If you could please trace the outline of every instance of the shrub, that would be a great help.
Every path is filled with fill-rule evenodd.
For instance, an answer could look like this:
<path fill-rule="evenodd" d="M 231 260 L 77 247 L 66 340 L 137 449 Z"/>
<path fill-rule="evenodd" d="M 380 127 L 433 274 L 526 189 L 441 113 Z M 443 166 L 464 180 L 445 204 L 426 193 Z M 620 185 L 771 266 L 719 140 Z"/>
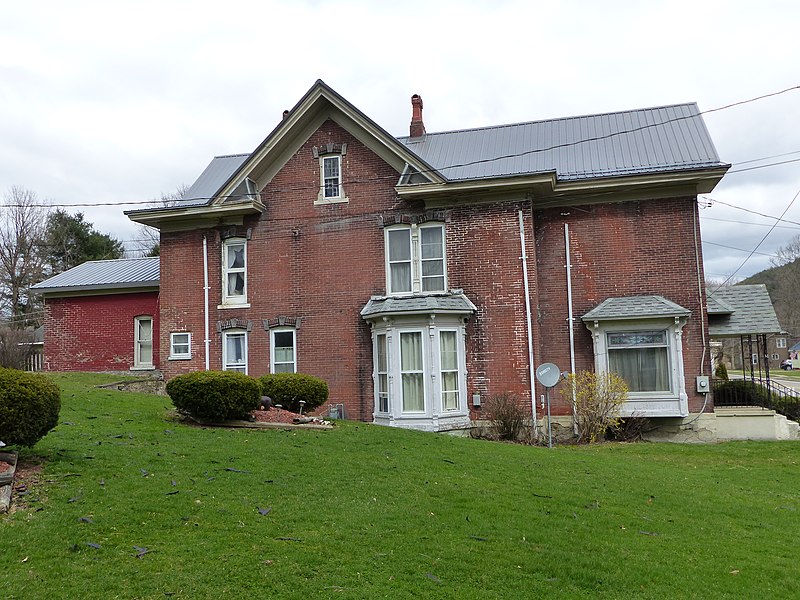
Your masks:
<path fill-rule="evenodd" d="M 12 369 L 0 368 L 0 440 L 9 445 L 32 446 L 57 425 L 61 402 L 59 387 L 44 376 Z"/>
<path fill-rule="evenodd" d="M 769 400 L 769 395 L 767 389 L 761 385 L 748 380 L 730 380 L 716 386 L 714 390 L 714 403 L 720 406 L 753 405 L 767 407 L 770 405 Z"/>
<path fill-rule="evenodd" d="M 785 416 L 789 419 L 795 421 L 800 421 L 800 399 L 788 397 L 783 397 L 773 399 L 773 409 L 777 412 Z"/>
<path fill-rule="evenodd" d="M 627 385 L 621 377 L 614 373 L 596 373 L 588 371 L 583 371 L 576 374 L 570 374 L 567 379 L 567 384 L 562 390 L 563 397 L 571 403 L 575 401 L 575 415 L 577 426 L 579 443 L 593 443 L 603 438 L 608 430 L 615 431 L 619 426 L 621 419 L 619 415 L 619 409 L 627 399 L 628 389 Z"/>
<path fill-rule="evenodd" d="M 729 379 L 727 369 L 725 363 L 719 360 L 715 368 L 714 375 L 717 379 L 726 381 Z"/>
<path fill-rule="evenodd" d="M 273 405 L 280 404 L 284 409 L 299 413 L 301 406 L 300 401 L 305 401 L 303 408 L 307 411 L 312 411 L 326 402 L 330 391 L 325 381 L 315 376 L 298 373 L 279 373 L 262 376 L 259 380 L 261 385 L 262 394 L 271 398 Z"/>
<path fill-rule="evenodd" d="M 527 419 L 527 414 L 525 410 L 520 404 L 518 397 L 509 393 L 503 393 L 489 396 L 485 403 L 486 412 L 491 424 L 493 437 L 498 439 L 516 441 L 524 430 Z"/>
<path fill-rule="evenodd" d="M 257 380 L 242 373 L 231 371 L 199 371 L 175 377 L 166 384 L 166 390 L 176 408 L 195 417 L 210 420 L 220 420 L 243 419 L 258 407 L 260 399 L 260 387 Z"/>

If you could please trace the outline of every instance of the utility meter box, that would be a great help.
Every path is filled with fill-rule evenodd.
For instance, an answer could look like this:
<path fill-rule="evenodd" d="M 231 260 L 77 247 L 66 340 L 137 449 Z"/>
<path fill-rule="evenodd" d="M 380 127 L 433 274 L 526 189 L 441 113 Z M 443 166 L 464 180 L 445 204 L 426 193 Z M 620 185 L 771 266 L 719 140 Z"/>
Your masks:
<path fill-rule="evenodd" d="M 710 387 L 709 376 L 697 376 L 696 381 L 697 388 L 697 392 L 704 393 L 710 392 Z"/>

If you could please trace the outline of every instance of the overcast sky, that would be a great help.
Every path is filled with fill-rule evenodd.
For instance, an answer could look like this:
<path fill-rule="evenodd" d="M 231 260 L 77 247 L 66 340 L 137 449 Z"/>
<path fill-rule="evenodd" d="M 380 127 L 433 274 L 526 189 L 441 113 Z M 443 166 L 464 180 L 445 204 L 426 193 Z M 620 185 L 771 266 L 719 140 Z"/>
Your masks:
<path fill-rule="evenodd" d="M 406 1 L 401 2 L 317 1 L 79 1 L 37 1 L 0 4 L 0 194 L 16 184 L 58 204 L 121 203 L 112 207 L 79 208 L 97 229 L 127 241 L 138 237 L 136 227 L 123 215 L 124 203 L 149 201 L 195 180 L 214 155 L 252 151 L 319 77 L 393 135 L 408 135 L 411 94 L 423 96 L 427 131 L 440 131 L 695 101 L 705 111 L 800 85 L 797 36 L 800 2 L 677 1 L 659 2 Z M 782 161 L 800 161 L 800 89 L 704 116 L 721 159 L 734 167 L 708 198 L 713 204 L 700 212 L 707 278 L 723 279 L 734 272 L 777 221 L 742 209 L 779 217 L 800 190 L 800 162 L 736 172 Z M 800 197 L 736 276 L 747 276 L 769 266 L 769 255 L 800 232 Z"/>

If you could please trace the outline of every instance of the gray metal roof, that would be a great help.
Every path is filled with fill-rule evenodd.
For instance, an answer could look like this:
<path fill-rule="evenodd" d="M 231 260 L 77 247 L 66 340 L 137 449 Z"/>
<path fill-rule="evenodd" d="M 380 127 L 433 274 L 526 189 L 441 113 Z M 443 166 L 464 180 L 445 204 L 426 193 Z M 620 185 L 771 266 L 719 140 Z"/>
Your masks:
<path fill-rule="evenodd" d="M 695 102 L 669 106 L 438 133 L 429 133 L 420 138 L 397 138 L 450 180 L 469 180 L 493 177 L 555 172 L 559 180 L 577 180 L 591 178 L 700 169 L 722 165 Z"/>
<path fill-rule="evenodd" d="M 360 312 L 362 318 L 369 319 L 381 316 L 405 314 L 424 314 L 434 312 L 439 313 L 462 314 L 472 314 L 477 310 L 474 304 L 461 292 L 455 291 L 449 294 L 406 297 L 372 297 Z"/>
<path fill-rule="evenodd" d="M 108 290 L 119 290 L 129 288 L 158 288 L 160 277 L 160 260 L 158 256 L 151 258 L 144 258 L 91 261 L 84 263 L 32 286 L 33 290 L 46 295 L 55 295 L 59 293 L 70 292 Z"/>
<path fill-rule="evenodd" d="M 186 192 L 176 206 L 200 206 L 208 204 L 214 196 L 240 166 L 249 158 L 249 154 L 215 156 L 206 168 Z"/>
<path fill-rule="evenodd" d="M 639 296 L 608 298 L 581 318 L 585 321 L 620 320 L 683 316 L 688 316 L 691 311 L 661 296 L 654 295 L 650 296 Z"/>
<path fill-rule="evenodd" d="M 779 323 L 768 292 L 764 283 L 754 285 L 739 285 L 717 289 L 709 298 L 714 298 L 722 301 L 733 308 L 733 312 L 726 315 L 709 313 L 709 332 L 712 337 L 729 337 L 753 334 L 766 334 L 779 333 L 783 331 Z"/>

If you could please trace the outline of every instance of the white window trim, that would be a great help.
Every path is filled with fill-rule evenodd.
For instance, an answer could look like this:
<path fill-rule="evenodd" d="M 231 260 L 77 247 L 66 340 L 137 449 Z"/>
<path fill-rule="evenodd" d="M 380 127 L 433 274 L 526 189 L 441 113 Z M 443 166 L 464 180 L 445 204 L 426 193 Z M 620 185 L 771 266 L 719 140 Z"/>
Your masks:
<path fill-rule="evenodd" d="M 445 428 L 465 426 L 469 421 L 469 409 L 467 404 L 466 333 L 463 318 L 443 315 L 416 315 L 397 321 L 391 319 L 373 323 L 373 380 L 374 404 L 373 419 L 378 423 L 436 431 L 446 422 Z M 423 372 L 425 411 L 403 411 L 400 334 L 409 332 L 422 332 Z M 458 357 L 458 408 L 445 410 L 441 386 L 441 358 L 440 331 L 455 331 Z M 379 335 L 386 335 L 388 411 L 381 411 L 379 398 L 377 344 Z"/>
<path fill-rule="evenodd" d="M 643 416 L 647 417 L 670 416 L 688 416 L 688 396 L 686 392 L 682 342 L 682 330 L 686 322 L 684 318 L 671 318 L 592 321 L 584 323 L 592 334 L 594 346 L 595 368 L 597 372 L 608 372 L 608 349 L 607 334 L 613 332 L 629 332 L 663 330 L 667 330 L 667 347 L 670 379 L 670 392 L 629 392 L 627 401 L 620 410 L 621 416 Z"/>
<path fill-rule="evenodd" d="M 341 154 L 326 154 L 319 157 L 320 186 L 315 205 L 319 205 L 343 203 L 349 202 L 349 200 L 345 195 L 343 183 L 343 162 Z M 338 196 L 325 197 L 325 179 L 324 164 L 326 159 L 333 159 L 337 160 L 339 176 Z"/>
<path fill-rule="evenodd" d="M 438 373 L 440 378 L 439 389 L 442 411 L 445 413 L 455 412 L 461 409 L 464 402 L 464 394 L 461 379 L 461 374 L 463 370 L 461 363 L 464 354 L 460 352 L 459 333 L 458 329 L 450 328 L 439 328 L 436 335 L 438 363 Z M 451 374 L 452 370 L 444 371 L 442 367 L 441 358 L 441 339 L 443 333 L 451 333 L 455 334 L 456 346 L 457 367 L 456 371 L 457 375 L 456 379 L 457 387 L 455 391 L 457 400 L 455 408 L 446 408 L 444 398 L 445 391 L 442 387 L 444 383 L 444 378 L 443 374 L 447 372 Z"/>
<path fill-rule="evenodd" d="M 390 382 L 392 375 L 391 369 L 390 346 L 390 335 L 384 331 L 374 336 L 373 354 L 374 392 L 374 411 L 376 414 L 387 415 L 391 412 L 391 387 Z M 378 349 L 378 345 L 380 337 L 384 338 L 386 366 L 385 370 L 381 372 Z M 386 376 L 386 390 L 382 393 L 380 387 L 380 377 L 382 374 Z M 386 410 L 381 409 L 381 393 L 386 395 Z"/>
<path fill-rule="evenodd" d="M 170 332 L 170 355 L 168 356 L 168 360 L 187 360 L 192 358 L 191 351 L 191 332 Z M 187 340 L 186 344 L 187 348 L 187 353 L 175 353 L 175 336 L 187 336 Z M 185 345 L 181 343 L 180 345 Z"/>
<path fill-rule="evenodd" d="M 384 230 L 385 280 L 387 295 L 392 296 L 430 295 L 445 293 L 448 289 L 446 229 L 443 223 L 434 222 L 432 223 L 388 226 Z M 444 281 L 442 289 L 436 290 L 422 291 L 422 244 L 420 230 L 428 228 L 440 228 L 442 233 L 442 254 L 443 276 Z M 410 231 L 411 281 L 411 291 L 402 291 L 396 292 L 391 289 L 391 276 L 389 244 L 389 237 L 390 231 L 406 230 Z"/>
<path fill-rule="evenodd" d="M 247 299 L 248 291 L 248 261 L 247 240 L 244 238 L 230 238 L 225 240 L 222 245 L 221 269 L 222 275 L 222 304 L 217 308 L 241 308 L 249 306 Z M 243 245 L 244 251 L 244 266 L 242 271 L 244 275 L 243 295 L 239 296 L 228 296 L 228 279 L 229 269 L 227 266 L 227 261 L 228 247 L 233 245 Z"/>
<path fill-rule="evenodd" d="M 153 315 L 141 315 L 134 318 L 134 364 L 131 370 L 150 370 L 154 369 L 154 338 L 155 336 Z M 140 322 L 149 320 L 151 336 L 150 342 L 151 350 L 151 361 L 148 363 L 140 361 L 140 345 L 141 341 L 139 338 Z"/>
<path fill-rule="evenodd" d="M 275 333 L 292 333 L 293 351 L 293 368 L 292 373 L 297 373 L 298 369 L 297 332 L 296 328 L 290 327 L 279 327 L 270 329 L 270 373 L 274 374 L 276 373 L 275 368 L 276 361 L 275 360 Z"/>
<path fill-rule="evenodd" d="M 786 347 L 786 342 L 787 342 L 786 338 L 776 338 L 776 348 L 781 349 L 785 349 Z"/>
<path fill-rule="evenodd" d="M 245 374 L 249 374 L 249 367 L 248 346 L 249 339 L 248 332 L 244 329 L 230 329 L 222 332 L 222 371 L 233 370 L 237 370 L 229 368 L 229 364 L 227 354 L 227 338 L 231 335 L 243 335 L 244 342 L 243 355 L 244 360 Z"/>
<path fill-rule="evenodd" d="M 404 415 L 425 415 L 429 413 L 431 407 L 430 392 L 428 382 L 430 374 L 429 362 L 426 355 L 430 355 L 430 350 L 426 351 L 426 347 L 425 330 L 416 328 L 417 329 L 403 329 L 398 332 L 398 361 L 396 366 L 397 376 L 399 383 L 398 397 L 400 405 L 400 413 Z M 404 410 L 403 383 L 402 381 L 404 373 L 418 373 L 422 374 L 423 406 L 422 410 Z M 403 334 L 419 334 L 420 338 L 422 363 L 421 370 L 405 371 L 402 370 L 402 340 Z"/>

